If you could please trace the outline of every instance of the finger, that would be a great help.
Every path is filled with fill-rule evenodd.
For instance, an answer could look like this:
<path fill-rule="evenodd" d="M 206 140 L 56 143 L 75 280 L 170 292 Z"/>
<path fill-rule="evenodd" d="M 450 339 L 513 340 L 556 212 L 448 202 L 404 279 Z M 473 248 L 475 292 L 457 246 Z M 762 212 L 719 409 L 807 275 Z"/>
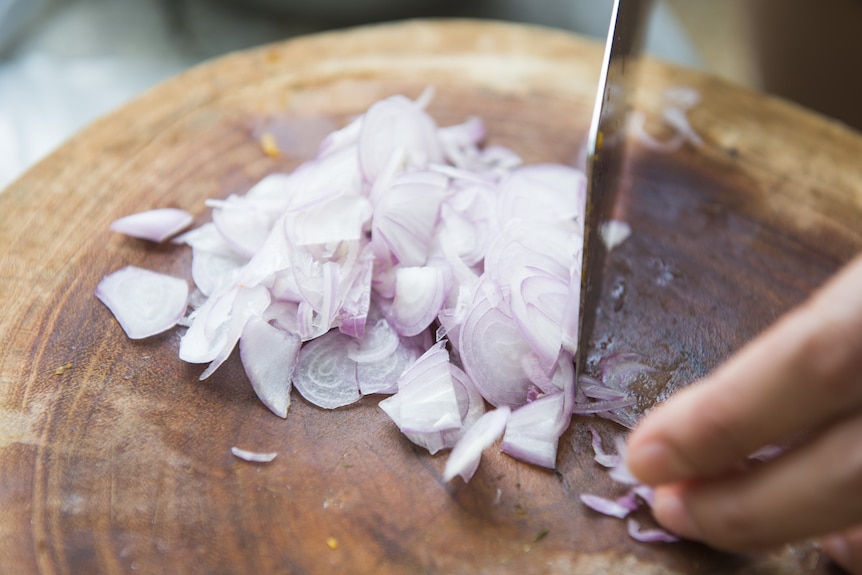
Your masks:
<path fill-rule="evenodd" d="M 657 488 L 653 510 L 658 521 L 669 530 L 684 537 L 705 542 L 717 548 L 732 551 L 743 551 L 763 549 L 843 530 L 862 523 L 862 446 L 858 443 L 862 433 L 862 416 L 838 423 L 799 447 L 750 471 L 698 483 L 683 483 Z"/>
<path fill-rule="evenodd" d="M 862 257 L 858 257 L 804 305 L 790 313 L 707 378 L 678 393 L 645 417 L 629 439 L 628 464 L 635 476 L 648 484 L 659 484 L 723 473 L 734 464 L 765 445 L 781 442 L 862 408 L 862 295 Z"/>
<path fill-rule="evenodd" d="M 835 562 L 849 572 L 855 575 L 862 575 L 862 525 L 846 532 L 828 537 L 820 542 L 821 549 Z"/>

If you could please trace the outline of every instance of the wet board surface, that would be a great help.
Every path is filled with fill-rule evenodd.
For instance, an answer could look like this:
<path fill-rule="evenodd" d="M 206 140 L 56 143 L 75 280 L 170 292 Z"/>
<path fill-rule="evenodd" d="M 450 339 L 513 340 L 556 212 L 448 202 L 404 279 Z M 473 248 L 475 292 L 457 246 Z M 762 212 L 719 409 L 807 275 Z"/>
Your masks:
<path fill-rule="evenodd" d="M 471 483 L 441 481 L 446 454 L 430 455 L 403 438 L 372 397 L 333 412 L 316 409 L 295 394 L 287 420 L 276 417 L 257 400 L 235 355 L 205 383 L 197 381 L 201 368 L 177 360 L 178 329 L 140 342 L 129 341 L 92 292 L 103 275 L 129 264 L 189 278 L 190 252 L 175 246 L 154 246 L 111 233 L 107 226 L 119 216 L 166 205 L 190 210 L 201 224 L 210 218 L 203 199 L 241 193 L 267 173 L 289 170 L 314 154 L 319 139 L 383 96 L 400 93 L 415 97 L 430 83 L 438 92 L 429 110 L 442 125 L 481 115 L 488 127 L 488 142 L 511 146 L 528 162 L 578 163 L 589 119 L 601 55 L 600 45 L 564 33 L 528 27 L 468 21 L 417 21 L 313 36 L 228 56 L 174 78 L 85 130 L 0 194 L 0 556 L 9 573 L 704 573 L 830 573 L 833 568 L 809 545 L 790 546 L 765 555 L 726 555 L 696 544 L 644 545 L 627 538 L 624 523 L 589 512 L 577 498 L 582 491 L 611 496 L 621 492 L 593 461 L 585 423 L 594 423 L 608 442 L 623 429 L 602 420 L 577 418 L 561 440 L 556 472 L 528 466 L 490 448 Z M 637 387 L 641 410 L 704 374 L 796 303 L 862 248 L 862 140 L 856 133 L 798 108 L 699 74 L 650 61 L 640 105 L 651 114 L 661 109 L 661 89 L 682 84 L 700 90 L 703 100 L 689 115 L 705 144 L 665 156 L 638 147 L 625 174 L 619 216 L 630 223 L 634 234 L 610 255 L 591 358 L 629 351 L 644 354 L 657 373 Z M 265 466 L 233 457 L 231 446 L 280 454 Z M 262 133 L 274 133 L 283 155 L 274 159 L 261 150 Z"/>

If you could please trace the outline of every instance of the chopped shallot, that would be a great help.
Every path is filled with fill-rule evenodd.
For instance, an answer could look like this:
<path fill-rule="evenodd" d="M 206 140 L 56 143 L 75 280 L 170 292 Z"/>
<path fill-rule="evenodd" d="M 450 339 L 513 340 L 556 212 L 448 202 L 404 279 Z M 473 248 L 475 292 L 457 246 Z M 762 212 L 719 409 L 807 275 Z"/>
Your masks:
<path fill-rule="evenodd" d="M 598 512 L 612 517 L 625 518 L 632 512 L 631 508 L 616 501 L 589 494 L 581 494 L 580 498 L 583 503 L 592 509 Z"/>
<path fill-rule="evenodd" d="M 239 342 L 241 359 L 247 376 L 260 400 L 274 413 L 280 417 L 286 418 L 290 402 L 291 382 L 296 365 L 301 342 L 297 334 L 284 331 L 268 323 L 258 316 L 252 316 L 243 329 Z"/>
<path fill-rule="evenodd" d="M 163 332 L 175 326 L 185 313 L 188 299 L 188 285 L 185 280 L 132 266 L 127 266 L 103 278 L 96 287 L 95 296 L 109 308 L 127 335 L 131 339 L 143 339 Z"/>
<path fill-rule="evenodd" d="M 500 448 L 517 459 L 554 468 L 558 442 L 574 414 L 598 414 L 630 427 L 637 418 L 628 385 L 651 369 L 636 357 L 620 353 L 602 362 L 601 379 L 575 379 L 586 178 L 582 170 L 557 164 L 522 165 L 518 153 L 498 145 L 483 145 L 488 131 L 479 117 L 441 128 L 427 110 L 433 93 L 429 89 L 416 102 L 400 95 L 383 99 L 322 142 L 315 157 L 289 173 L 268 175 L 243 194 L 207 201 L 213 220 L 173 240 L 192 248 L 191 276 L 197 288 L 187 317 L 188 286 L 185 281 L 130 267 L 106 277 L 95 291 L 132 338 L 147 337 L 181 322 L 180 360 L 207 365 L 202 380 L 217 370 L 236 348 L 253 389 L 264 404 L 280 418 L 287 415 L 292 387 L 311 403 L 326 410 L 346 406 L 370 394 L 390 394 L 378 404 L 411 441 L 429 450 L 452 449 L 443 476 L 448 481 L 458 474 L 468 481 L 477 468 L 482 451 L 503 436 Z M 191 216 L 175 210 L 155 210 L 119 220 L 111 228 L 160 242 L 188 225 Z M 665 120 L 679 132 L 675 140 L 697 143 L 685 113 L 696 103 L 696 92 L 670 91 Z M 637 484 L 626 499 L 608 503 L 586 496 L 595 508 L 618 509 L 649 495 Z M 616 221 L 603 234 L 610 250 L 631 232 Z M 622 457 L 604 454 L 596 457 L 626 481 Z M 235 455 L 257 461 L 276 454 L 255 454 L 234 448 Z"/>
<path fill-rule="evenodd" d="M 627 527 L 629 535 L 634 539 L 643 542 L 674 542 L 679 541 L 678 537 L 661 528 L 643 529 L 630 515 L 642 507 L 650 508 L 653 503 L 653 489 L 646 485 L 639 483 L 629 470 L 625 462 L 625 442 L 622 436 L 615 437 L 617 454 L 609 454 L 604 451 L 598 432 L 590 425 L 589 430 L 592 437 L 592 445 L 597 463 L 608 468 L 610 478 L 619 483 L 630 486 L 627 492 L 615 500 L 609 499 L 591 494 L 581 494 L 580 499 L 587 506 L 601 514 L 621 519 L 628 519 Z"/>
<path fill-rule="evenodd" d="M 293 384 L 304 398 L 318 407 L 330 409 L 351 404 L 360 399 L 359 385 L 356 376 L 356 363 L 348 357 L 350 337 L 338 331 L 331 331 L 326 334 L 304 344 L 299 352 L 299 362 L 293 378 Z"/>
<path fill-rule="evenodd" d="M 462 420 L 449 360 L 449 355 L 445 348 L 445 340 L 436 344 L 406 370 L 399 379 L 397 393 L 380 402 L 379 406 L 390 416 L 403 432 L 435 432 L 460 427 Z"/>
<path fill-rule="evenodd" d="M 444 481 L 449 481 L 459 474 L 465 482 L 470 480 L 478 467 L 481 456 L 483 450 L 491 445 L 503 434 L 511 411 L 509 407 L 500 407 L 485 414 L 469 428 L 454 447 L 446 464 L 443 476 Z"/>
<path fill-rule="evenodd" d="M 680 538 L 661 528 L 645 529 L 641 528 L 640 524 L 633 518 L 628 518 L 627 523 L 627 530 L 629 535 L 634 539 L 641 542 L 649 543 L 664 542 L 669 543 L 678 542 Z"/>
<path fill-rule="evenodd" d="M 172 237 L 190 226 L 193 220 L 193 215 L 184 210 L 173 208 L 161 208 L 134 214 L 117 219 L 110 226 L 111 230 L 133 237 L 160 243 Z"/>

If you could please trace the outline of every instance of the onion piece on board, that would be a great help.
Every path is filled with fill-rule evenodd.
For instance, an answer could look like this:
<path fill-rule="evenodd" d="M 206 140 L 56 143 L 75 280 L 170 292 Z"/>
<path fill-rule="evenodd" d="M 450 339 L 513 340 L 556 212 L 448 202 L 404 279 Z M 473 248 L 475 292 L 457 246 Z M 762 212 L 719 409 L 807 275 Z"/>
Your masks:
<path fill-rule="evenodd" d="M 678 542 L 678 537 L 661 528 L 644 529 L 629 515 L 643 506 L 651 508 L 654 500 L 654 491 L 652 487 L 641 483 L 631 474 L 625 461 L 626 455 L 626 445 L 623 436 L 618 436 L 614 439 L 617 449 L 617 454 L 610 454 L 604 451 L 599 433 L 590 425 L 589 430 L 592 436 L 592 446 L 596 460 L 600 465 L 609 468 L 608 474 L 614 481 L 631 486 L 626 494 L 616 499 L 612 500 L 591 494 L 581 494 L 580 498 L 583 503 L 597 512 L 621 519 L 628 518 L 628 533 L 635 540 L 648 543 L 659 542 Z"/>
<path fill-rule="evenodd" d="M 459 408 L 461 412 L 461 427 L 436 432 L 405 432 L 405 436 L 417 445 L 426 448 L 432 455 L 440 450 L 454 447 L 467 430 L 485 413 L 485 403 L 478 391 L 463 371 L 455 365 L 450 365 L 451 373 Z"/>
<path fill-rule="evenodd" d="M 530 381 L 522 366 L 522 359 L 532 353 L 530 346 L 512 318 L 485 297 L 481 297 L 468 312 L 461 327 L 458 346 L 465 371 L 471 378 L 485 399 L 495 406 L 519 406 L 525 404 Z"/>
<path fill-rule="evenodd" d="M 201 375 L 199 376 L 200 380 L 206 379 L 216 371 L 232 353 L 240 339 L 247 322 L 253 317 L 260 316 L 270 304 L 271 298 L 269 291 L 261 285 L 248 288 L 238 288 L 235 297 L 232 302 L 230 313 L 223 325 L 217 327 L 223 339 L 216 355 Z"/>
<path fill-rule="evenodd" d="M 128 236 L 161 243 L 189 227 L 193 220 L 192 214 L 184 210 L 173 208 L 159 208 L 134 214 L 120 218 L 111 223 L 110 229 Z"/>
<path fill-rule="evenodd" d="M 680 541 L 679 537 L 672 534 L 665 530 L 660 528 L 646 529 L 642 529 L 639 523 L 634 518 L 629 518 L 627 522 L 627 530 L 629 535 L 634 539 L 641 542 L 649 543 L 664 542 L 670 543 Z"/>
<path fill-rule="evenodd" d="M 293 378 L 293 384 L 302 396 L 311 403 L 321 408 L 332 409 L 354 403 L 360 399 L 359 387 L 356 377 L 356 363 L 347 356 L 351 337 L 333 329 L 324 335 L 307 342 L 300 348 L 297 368 Z"/>
<path fill-rule="evenodd" d="M 429 163 L 439 163 L 443 156 L 436 134 L 437 126 L 433 119 L 416 103 L 403 96 L 393 96 L 373 104 L 365 114 L 359 132 L 358 147 L 359 161 L 362 173 L 367 181 L 373 182 L 386 165 L 395 149 L 403 148 L 407 154 L 408 162 L 411 166 L 423 168 Z"/>
<path fill-rule="evenodd" d="M 502 451 L 522 461 L 551 469 L 556 467 L 557 444 L 559 438 L 568 426 L 572 412 L 565 409 L 565 392 L 561 391 L 539 398 L 513 411 L 509 419 L 501 447 Z"/>
<path fill-rule="evenodd" d="M 381 318 L 370 328 L 365 328 L 363 337 L 351 342 L 347 356 L 358 363 L 369 363 L 383 360 L 395 353 L 400 343 L 400 339 L 398 335 L 386 319 Z"/>
<path fill-rule="evenodd" d="M 245 325 L 239 343 L 240 355 L 245 372 L 257 395 L 264 405 L 279 417 L 286 418 L 290 403 L 291 379 L 297 363 L 297 358 L 301 343 L 299 336 L 274 327 L 258 316 L 252 316 Z"/>
<path fill-rule="evenodd" d="M 579 497 L 583 503 L 593 510 L 605 515 L 622 519 L 626 517 L 633 511 L 626 506 L 622 505 L 616 501 L 590 494 L 581 494 Z"/>
<path fill-rule="evenodd" d="M 407 338 L 399 338 L 398 345 L 393 353 L 382 359 L 375 361 L 358 362 L 356 368 L 357 379 L 360 391 L 362 395 L 377 394 L 395 394 L 398 390 L 398 382 L 403 372 L 422 355 L 422 350 L 408 341 Z"/>
<path fill-rule="evenodd" d="M 236 447 L 232 447 L 231 450 L 232 454 L 238 458 L 242 459 L 249 462 L 265 463 L 273 461 L 277 455 L 277 452 L 256 452 L 243 449 Z"/>
<path fill-rule="evenodd" d="M 133 266 L 128 266 L 104 277 L 97 286 L 95 292 L 96 297 L 109 308 L 126 334 L 131 339 L 143 339 L 163 332 L 175 326 L 184 315 L 187 305 L 189 293 L 188 285 L 185 280 Z"/>
<path fill-rule="evenodd" d="M 392 325 L 398 333 L 404 336 L 412 336 L 417 335 L 429 327 L 440 311 L 446 297 L 444 272 L 441 268 L 434 266 L 399 268 L 396 273 L 395 295 L 387 317 Z"/>
<path fill-rule="evenodd" d="M 449 355 L 445 348 L 445 341 L 441 341 L 433 346 L 402 374 L 399 380 L 397 393 L 380 402 L 379 406 L 389 415 L 402 431 L 415 432 L 430 432 L 446 430 L 460 427 L 462 419 L 449 362 Z"/>
<path fill-rule="evenodd" d="M 511 412 L 510 407 L 504 406 L 486 413 L 469 428 L 454 447 L 447 460 L 443 476 L 444 481 L 448 482 L 459 474 L 466 483 L 471 479 L 478 467 L 483 450 L 493 444 L 503 433 Z"/>
<path fill-rule="evenodd" d="M 595 413 L 631 427 L 637 420 L 629 381 L 650 368 L 623 355 L 603 363 L 603 380 L 574 389 L 572 357 L 576 352 L 585 180 L 584 171 L 552 163 L 521 167 L 518 154 L 498 145 L 480 147 L 487 131 L 478 117 L 441 129 L 427 112 L 431 90 L 414 101 L 399 95 L 380 101 L 322 143 L 316 157 L 287 174 L 270 174 L 241 196 L 207 200 L 214 220 L 174 241 L 192 245 L 192 275 L 199 290 L 178 353 L 183 361 L 210 364 L 203 377 L 217 369 L 239 342 L 241 360 L 260 399 L 279 416 L 286 416 L 292 384 L 310 402 L 328 409 L 350 404 L 366 393 L 392 393 L 393 416 L 411 440 L 433 451 L 454 446 L 448 472 L 470 479 L 485 441 L 493 442 L 509 423 L 502 449 L 522 459 L 550 467 L 554 465 L 558 438 L 573 413 Z M 668 93 L 664 120 L 683 143 L 699 143 L 685 113 L 697 103 L 697 93 L 680 89 Z M 648 495 L 637 483 L 617 503 L 624 506 Z M 612 466 L 616 478 L 631 482 L 622 463 Z M 140 229 L 131 232 L 158 240 L 165 234 Z M 449 361 L 444 345 L 449 345 L 462 371 Z M 176 315 L 181 316 L 188 300 L 187 287 Z M 168 212 L 162 212 L 156 227 L 165 229 Z M 483 417 L 486 401 L 499 409 Z M 138 223 L 155 214 L 138 215 Z"/>

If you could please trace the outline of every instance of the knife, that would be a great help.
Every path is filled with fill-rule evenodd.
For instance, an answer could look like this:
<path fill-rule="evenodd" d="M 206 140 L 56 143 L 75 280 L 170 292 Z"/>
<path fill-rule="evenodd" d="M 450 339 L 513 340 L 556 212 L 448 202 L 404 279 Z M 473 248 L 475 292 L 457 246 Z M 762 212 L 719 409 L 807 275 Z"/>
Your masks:
<path fill-rule="evenodd" d="M 587 186 L 584 227 L 584 246 L 582 251 L 579 318 L 577 345 L 576 378 L 584 372 L 588 358 L 588 345 L 591 340 L 596 318 L 604 268 L 605 248 L 600 236 L 602 225 L 612 218 L 612 212 L 619 189 L 626 150 L 625 130 L 628 116 L 632 108 L 636 84 L 637 62 L 642 51 L 653 0 L 614 0 L 597 93 L 588 139 L 587 156 Z"/>

